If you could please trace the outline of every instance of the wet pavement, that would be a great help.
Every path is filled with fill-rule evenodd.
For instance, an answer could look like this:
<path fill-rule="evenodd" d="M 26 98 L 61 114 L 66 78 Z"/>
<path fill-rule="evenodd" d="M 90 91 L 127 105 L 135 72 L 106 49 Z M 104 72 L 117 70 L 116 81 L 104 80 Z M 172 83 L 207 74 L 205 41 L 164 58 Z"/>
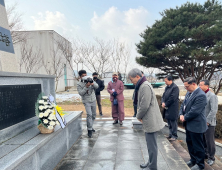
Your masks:
<path fill-rule="evenodd" d="M 139 164 L 147 162 L 148 158 L 148 153 L 144 133 L 142 130 L 132 130 L 132 122 L 128 120 L 125 120 L 123 126 L 118 125 L 112 125 L 113 121 L 95 121 L 94 125 L 95 133 L 93 133 L 93 138 L 88 138 L 87 134 L 86 125 L 83 121 L 83 134 L 81 138 L 73 145 L 69 151 L 56 167 L 55 170 L 134 170 L 141 169 Z M 159 148 L 158 157 L 158 170 L 172 170 L 176 169 L 185 170 L 189 169 L 183 160 L 176 151 L 166 138 L 163 135 L 160 131 L 157 136 L 158 148 Z"/>

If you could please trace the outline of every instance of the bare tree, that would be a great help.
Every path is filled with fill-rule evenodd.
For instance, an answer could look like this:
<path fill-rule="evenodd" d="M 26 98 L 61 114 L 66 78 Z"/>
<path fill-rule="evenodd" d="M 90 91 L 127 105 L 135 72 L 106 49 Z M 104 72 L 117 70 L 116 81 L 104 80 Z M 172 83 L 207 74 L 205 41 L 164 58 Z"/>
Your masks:
<path fill-rule="evenodd" d="M 83 50 L 81 51 L 84 51 L 85 59 L 84 65 L 92 72 L 96 72 L 100 75 L 101 79 L 105 72 L 110 71 L 120 71 L 125 73 L 127 69 L 130 59 L 131 53 L 131 49 L 124 43 L 118 41 L 114 39 L 115 40 L 110 40 L 106 41 L 98 38 L 94 38 L 95 42 L 93 44 L 89 44 L 83 43 Z"/>
<path fill-rule="evenodd" d="M 76 80 L 79 80 L 78 72 L 80 69 L 79 65 L 82 65 L 81 69 L 83 69 L 83 64 L 85 60 L 86 56 L 89 52 L 90 48 L 89 47 L 90 44 L 87 44 L 85 43 L 81 40 L 73 40 L 72 46 L 73 48 L 73 63 L 75 64 L 77 73 L 76 75 L 74 70 L 74 78 L 75 76 Z"/>
<path fill-rule="evenodd" d="M 220 92 L 222 85 L 222 72 L 220 71 L 216 72 L 215 72 L 210 81 L 210 86 L 216 95 L 217 94 Z"/>
<path fill-rule="evenodd" d="M 64 74 L 64 72 L 63 72 L 65 64 L 67 64 L 66 60 L 64 59 L 61 51 L 57 44 L 55 44 L 55 46 L 51 48 L 51 54 L 48 59 L 42 60 L 42 64 L 45 69 L 46 73 L 50 75 L 54 75 L 55 77 L 55 82 L 56 86 L 55 90 L 57 91 L 58 84 L 59 80 Z"/>
<path fill-rule="evenodd" d="M 112 42 L 110 41 L 105 41 L 98 38 L 94 38 L 95 42 L 95 44 L 88 44 L 90 43 L 84 45 L 85 47 L 86 54 L 85 59 L 85 66 L 92 72 L 97 72 L 102 79 L 103 72 L 104 73 L 110 69 L 110 60 L 111 60 L 113 55 L 112 46 Z"/>
<path fill-rule="evenodd" d="M 24 41 L 27 39 L 28 33 L 26 32 L 18 32 L 24 30 L 22 18 L 23 14 L 17 11 L 18 5 L 19 4 L 15 3 L 14 4 L 10 6 L 6 6 L 6 11 L 9 24 L 9 30 L 10 28 L 13 44 L 14 44 Z"/>
<path fill-rule="evenodd" d="M 124 72 L 123 80 L 126 81 L 126 75 L 127 69 L 130 63 L 131 53 L 131 46 L 126 45 L 128 44 L 122 43 L 120 46 L 120 51 L 121 55 L 120 59 L 121 65 L 121 69 L 120 67 L 118 71 L 122 72 L 123 74 Z"/>
<path fill-rule="evenodd" d="M 143 72 L 149 74 L 146 76 L 148 81 L 151 83 L 156 83 L 157 79 L 155 76 L 155 74 L 156 68 L 151 67 L 147 68 L 143 67 Z"/>
<path fill-rule="evenodd" d="M 66 61 L 66 65 L 67 64 L 69 69 L 71 69 L 71 75 L 69 76 L 73 77 L 73 75 L 76 79 L 77 77 L 77 76 L 74 69 L 73 64 L 74 64 L 73 55 L 73 48 L 71 44 L 71 42 L 70 42 L 66 39 L 62 37 L 55 39 L 54 40 L 58 48 L 58 50 L 60 50 L 62 55 L 63 55 Z M 75 46 L 74 49 L 75 50 L 76 50 Z"/>
<path fill-rule="evenodd" d="M 20 48 L 21 56 L 19 61 L 20 73 L 24 69 L 26 73 L 35 73 L 40 69 L 42 65 L 41 64 L 41 60 L 43 59 L 43 55 L 41 49 L 36 49 L 31 45 L 27 45 L 27 41 L 23 41 L 22 43 L 21 41 Z"/>

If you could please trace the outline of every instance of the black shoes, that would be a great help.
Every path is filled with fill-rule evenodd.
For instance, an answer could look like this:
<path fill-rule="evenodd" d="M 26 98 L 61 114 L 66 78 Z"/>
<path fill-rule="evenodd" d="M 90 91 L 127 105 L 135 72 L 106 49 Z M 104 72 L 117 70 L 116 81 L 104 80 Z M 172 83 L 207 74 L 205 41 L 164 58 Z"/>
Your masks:
<path fill-rule="evenodd" d="M 134 114 L 133 117 L 136 117 L 136 114 Z"/>
<path fill-rule="evenodd" d="M 115 120 L 113 123 L 113 125 L 116 124 L 118 124 L 118 120 Z M 119 123 L 122 127 L 123 123 L 122 120 L 121 122 L 120 120 Z"/>
<path fill-rule="evenodd" d="M 147 163 L 143 164 L 140 165 L 140 168 L 145 168 L 149 165 L 148 161 Z"/>
<path fill-rule="evenodd" d="M 118 124 L 118 120 L 116 120 L 112 123 L 114 124 Z"/>
<path fill-rule="evenodd" d="M 208 159 L 207 162 L 208 165 L 212 166 L 214 164 L 214 160 Z"/>
<path fill-rule="evenodd" d="M 88 130 L 88 137 L 91 138 L 92 138 L 92 130 Z"/>
<path fill-rule="evenodd" d="M 101 114 L 100 112 L 100 116 L 103 116 L 102 112 Z"/>
<path fill-rule="evenodd" d="M 194 166 L 194 164 L 190 161 L 189 160 L 186 164 L 190 167 Z"/>
<path fill-rule="evenodd" d="M 193 170 L 202 170 L 204 169 L 200 168 L 197 164 L 195 165 L 190 169 Z"/>
<path fill-rule="evenodd" d="M 95 129 L 92 128 L 92 132 L 95 132 Z"/>

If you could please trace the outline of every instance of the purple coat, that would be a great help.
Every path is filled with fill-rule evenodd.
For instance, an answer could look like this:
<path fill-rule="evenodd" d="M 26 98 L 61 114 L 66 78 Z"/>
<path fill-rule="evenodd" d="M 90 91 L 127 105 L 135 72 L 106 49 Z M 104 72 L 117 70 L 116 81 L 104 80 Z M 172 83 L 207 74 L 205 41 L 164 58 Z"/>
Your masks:
<path fill-rule="evenodd" d="M 118 80 L 116 81 L 118 82 L 114 82 L 110 81 L 108 84 L 107 90 L 109 94 L 110 92 L 110 101 L 113 102 L 114 98 L 112 94 L 113 93 L 112 89 L 115 89 L 116 93 L 117 91 L 117 95 L 116 97 L 118 101 L 123 101 L 124 99 L 123 93 L 124 89 L 124 86 L 122 81 Z"/>

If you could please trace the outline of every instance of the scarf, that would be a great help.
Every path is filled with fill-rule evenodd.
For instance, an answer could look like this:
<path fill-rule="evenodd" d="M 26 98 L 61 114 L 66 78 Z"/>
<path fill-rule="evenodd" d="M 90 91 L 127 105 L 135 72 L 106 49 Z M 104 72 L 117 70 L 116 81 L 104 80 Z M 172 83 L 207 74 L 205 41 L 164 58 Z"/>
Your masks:
<path fill-rule="evenodd" d="M 137 106 L 138 98 L 138 91 L 140 87 L 143 82 L 147 81 L 146 77 L 144 76 L 141 78 L 140 78 L 135 87 L 134 93 L 133 96 L 134 102 L 132 103 L 136 106 Z"/>
<path fill-rule="evenodd" d="M 209 87 L 205 92 L 206 94 L 209 90 Z"/>

